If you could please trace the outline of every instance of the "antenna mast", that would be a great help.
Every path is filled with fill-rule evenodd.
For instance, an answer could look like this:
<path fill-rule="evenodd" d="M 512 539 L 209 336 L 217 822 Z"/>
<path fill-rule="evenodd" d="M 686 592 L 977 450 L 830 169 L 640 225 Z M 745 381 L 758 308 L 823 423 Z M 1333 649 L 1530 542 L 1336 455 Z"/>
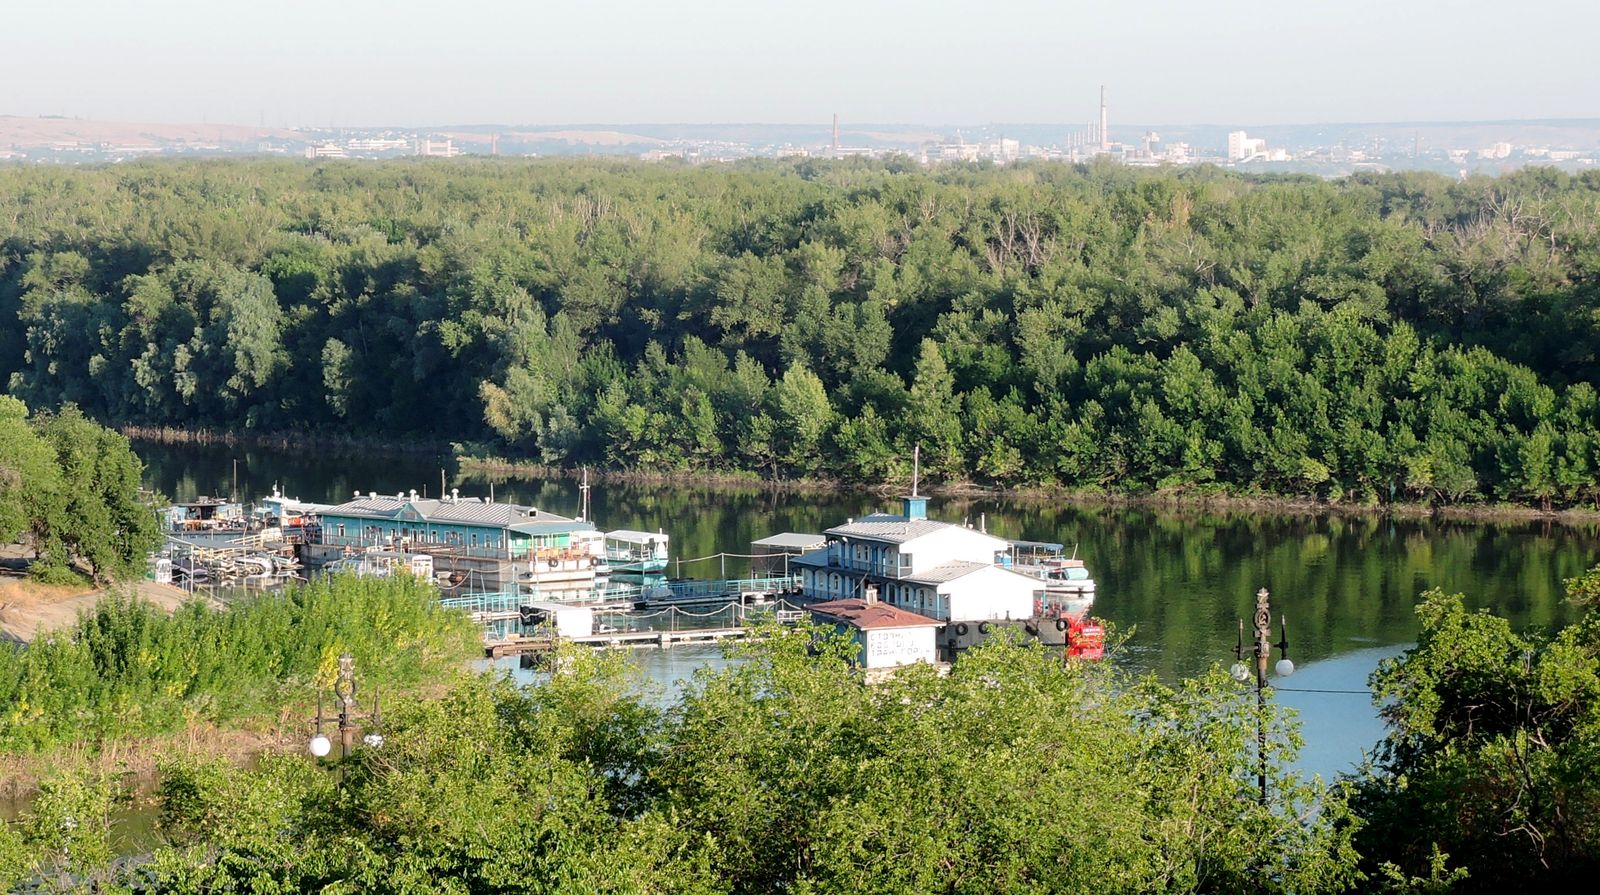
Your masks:
<path fill-rule="evenodd" d="M 914 449 L 913 484 L 911 496 L 915 497 L 919 496 L 918 491 L 920 471 L 920 445 L 916 445 Z"/>
<path fill-rule="evenodd" d="M 589 521 L 590 496 L 590 488 L 588 477 L 587 466 L 583 467 L 583 475 L 580 487 L 581 501 L 579 521 Z"/>

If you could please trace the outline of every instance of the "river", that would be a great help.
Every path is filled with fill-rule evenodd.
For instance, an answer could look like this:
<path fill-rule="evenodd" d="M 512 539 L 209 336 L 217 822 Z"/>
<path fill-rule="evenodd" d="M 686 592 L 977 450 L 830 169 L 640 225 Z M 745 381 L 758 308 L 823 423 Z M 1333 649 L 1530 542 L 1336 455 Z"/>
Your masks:
<path fill-rule="evenodd" d="M 1417 635 L 1413 607 L 1419 594 L 1433 586 L 1467 594 L 1471 606 L 1491 609 L 1521 626 L 1559 627 L 1574 617 L 1563 597 L 1562 581 L 1600 562 L 1600 534 L 1594 525 L 1561 525 L 1539 521 L 1492 523 L 1340 515 L 1320 516 L 1159 510 L 995 498 L 930 499 L 930 518 L 978 524 L 1003 537 L 1060 542 L 1077 549 L 1099 585 L 1095 613 L 1132 637 L 1113 660 L 1171 683 L 1232 659 L 1238 620 L 1250 618 L 1257 588 L 1269 588 L 1274 612 L 1286 616 L 1296 675 L 1280 682 L 1279 699 L 1300 712 L 1307 744 L 1300 761 L 1302 769 L 1328 776 L 1352 767 L 1383 731 L 1365 691 L 1367 677 L 1382 658 L 1399 654 Z M 590 514 L 602 528 L 663 529 L 670 535 L 673 573 L 721 578 L 722 562 L 695 559 L 721 553 L 747 553 L 752 540 L 783 531 L 819 532 L 850 517 L 894 508 L 892 499 L 869 493 L 792 494 L 761 489 L 595 482 Z M 460 474 L 448 458 L 347 456 L 135 442 L 146 465 L 146 484 L 173 498 L 231 493 L 253 500 L 279 485 L 285 494 L 314 502 L 341 502 L 357 490 L 393 493 L 415 489 L 437 495 L 441 476 L 465 495 L 488 495 L 491 479 Z M 573 479 L 493 478 L 494 497 L 576 516 L 580 495 Z M 666 686 L 719 659 L 714 649 L 683 648 L 636 653 L 647 677 Z M 742 560 L 726 560 L 727 574 L 743 573 Z"/>

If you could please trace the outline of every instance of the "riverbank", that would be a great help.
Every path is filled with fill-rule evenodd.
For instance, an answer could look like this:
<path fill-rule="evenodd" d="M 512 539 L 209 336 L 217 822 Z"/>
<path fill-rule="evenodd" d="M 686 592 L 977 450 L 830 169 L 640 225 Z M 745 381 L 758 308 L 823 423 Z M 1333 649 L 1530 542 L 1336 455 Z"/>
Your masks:
<path fill-rule="evenodd" d="M 1200 489 L 1179 489 L 1139 494 L 1038 485 L 1007 487 L 971 482 L 923 482 L 918 490 L 925 495 L 956 500 L 1005 500 L 1020 503 L 1058 502 L 1087 507 L 1138 507 L 1174 512 L 1194 511 L 1225 514 L 1265 514 L 1299 516 L 1356 516 L 1491 522 L 1542 521 L 1571 525 L 1600 523 L 1600 511 L 1589 508 L 1544 509 L 1516 504 L 1469 504 L 1439 505 L 1415 502 L 1367 504 L 1337 503 L 1301 496 L 1243 495 Z M 902 494 L 911 486 L 909 480 L 872 484 L 825 478 L 777 480 L 746 472 L 627 470 L 588 468 L 587 473 L 596 481 L 636 484 L 656 484 L 724 491 L 745 490 L 784 494 L 875 493 L 890 496 Z M 511 478 L 580 479 L 586 471 L 510 460 L 457 455 L 456 461 L 463 477 L 495 482 Z"/>
<path fill-rule="evenodd" d="M 302 431 L 244 432 L 228 430 L 192 429 L 131 425 L 115 426 L 116 430 L 131 440 L 163 445 L 190 446 L 250 447 L 287 452 L 306 450 L 339 453 L 375 452 L 404 456 L 449 454 L 453 446 L 446 442 L 423 439 L 400 441 L 388 438 L 344 435 Z"/>
<path fill-rule="evenodd" d="M 32 560 L 32 552 L 15 545 L 0 546 L 0 641 L 27 642 L 38 636 L 73 626 L 81 614 L 91 612 L 100 601 L 109 595 L 129 593 L 169 613 L 195 597 L 180 588 L 143 579 L 97 588 L 87 583 L 80 585 L 47 584 L 28 578 L 26 564 Z"/>
<path fill-rule="evenodd" d="M 1600 523 L 1600 509 L 1585 507 L 1550 509 L 1507 503 L 1436 504 L 1424 502 L 1336 503 L 1304 495 L 1243 494 L 1192 486 L 1144 494 L 1048 485 L 1003 486 L 975 481 L 922 481 L 919 491 L 930 496 L 953 499 L 997 499 L 1021 503 L 1057 502 L 1086 507 L 1139 507 L 1169 511 L 1307 516 L 1343 515 L 1481 522 L 1545 522 L 1574 525 Z M 294 432 L 247 432 L 181 429 L 168 427 L 122 426 L 118 430 L 131 439 L 158 445 L 252 447 L 289 454 L 311 450 L 331 454 L 404 457 L 451 456 L 463 481 L 497 482 L 512 478 L 579 480 L 586 470 L 470 453 L 481 446 L 425 440 L 400 442 L 389 439 Z M 777 479 L 752 471 L 589 467 L 586 472 L 596 481 L 636 485 L 660 485 L 732 493 L 739 492 L 796 495 L 866 493 L 896 496 L 910 487 L 909 477 L 876 483 L 821 477 Z"/>

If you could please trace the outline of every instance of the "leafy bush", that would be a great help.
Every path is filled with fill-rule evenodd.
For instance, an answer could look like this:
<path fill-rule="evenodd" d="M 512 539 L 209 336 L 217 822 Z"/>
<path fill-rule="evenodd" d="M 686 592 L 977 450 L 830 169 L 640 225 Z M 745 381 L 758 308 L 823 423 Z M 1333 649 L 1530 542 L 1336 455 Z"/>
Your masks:
<path fill-rule="evenodd" d="M 35 751 L 66 743 L 172 731 L 192 722 L 223 723 L 270 716 L 286 704 L 303 704 L 314 688 L 330 686 L 338 655 L 346 650 L 356 657 L 364 689 L 420 684 L 457 665 L 477 647 L 477 633 L 464 614 L 439 608 L 435 589 L 408 576 L 383 579 L 346 577 L 324 579 L 249 598 L 219 610 L 194 600 L 170 615 L 130 596 L 108 596 L 71 629 L 43 636 L 25 647 L 0 650 L 0 751 Z"/>

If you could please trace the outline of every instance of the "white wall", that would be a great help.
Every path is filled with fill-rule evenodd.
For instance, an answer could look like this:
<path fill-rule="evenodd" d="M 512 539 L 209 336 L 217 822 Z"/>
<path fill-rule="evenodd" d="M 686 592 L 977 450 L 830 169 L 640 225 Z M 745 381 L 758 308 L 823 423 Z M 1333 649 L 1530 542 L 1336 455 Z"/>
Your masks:
<path fill-rule="evenodd" d="M 857 630 L 857 635 L 863 641 L 859 659 L 862 666 L 869 669 L 892 667 L 913 664 L 919 661 L 936 663 L 936 628 L 932 627 Z"/>
<path fill-rule="evenodd" d="M 554 611 L 555 624 L 558 635 L 564 637 L 586 637 L 594 634 L 594 614 L 592 608 L 584 607 L 564 607 Z"/>
<path fill-rule="evenodd" d="M 954 526 L 910 540 L 900 546 L 900 552 L 911 554 L 911 573 L 916 574 L 947 562 L 964 561 L 993 564 L 997 552 L 1005 550 L 1007 545 L 1003 540 L 963 527 Z"/>
<path fill-rule="evenodd" d="M 995 619 L 1024 619 L 1032 616 L 1034 611 L 1034 595 L 1039 587 L 1039 582 L 1027 576 L 997 567 L 988 567 L 941 585 L 938 592 L 948 597 L 949 614 L 940 616 L 943 620 L 964 621 Z"/>

